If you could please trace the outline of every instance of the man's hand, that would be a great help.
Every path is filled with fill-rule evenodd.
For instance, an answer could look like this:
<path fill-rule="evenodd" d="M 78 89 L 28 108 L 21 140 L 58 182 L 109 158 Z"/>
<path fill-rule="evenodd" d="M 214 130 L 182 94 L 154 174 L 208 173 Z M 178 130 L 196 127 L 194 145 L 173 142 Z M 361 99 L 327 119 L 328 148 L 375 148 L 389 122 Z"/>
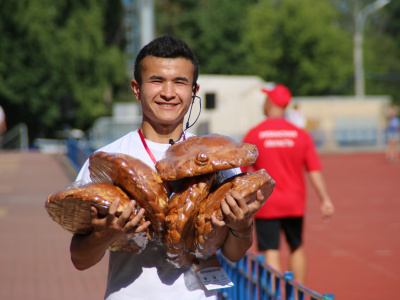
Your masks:
<path fill-rule="evenodd" d="M 320 210 L 321 208 L 322 218 L 325 219 L 326 219 L 332 216 L 334 212 L 335 211 L 334 206 L 332 202 L 329 198 L 325 198 L 321 201 Z"/>
<path fill-rule="evenodd" d="M 123 211 L 119 217 L 116 215 L 119 204 L 119 200 L 117 200 L 111 204 L 108 215 L 104 218 L 98 218 L 98 211 L 93 205 L 91 208 L 91 221 L 94 228 L 94 234 L 101 240 L 103 240 L 110 245 L 111 243 L 127 233 L 138 233 L 144 231 L 150 225 L 150 221 L 146 221 L 143 225 L 138 226 L 144 216 L 145 209 L 141 208 L 136 216 L 132 220 L 128 221 L 135 208 L 136 201 L 131 200 L 127 208 Z"/>
<path fill-rule="evenodd" d="M 98 210 L 94 207 L 91 208 L 91 221 L 94 227 L 93 232 L 87 235 L 74 235 L 71 241 L 70 249 L 72 262 L 77 269 L 82 270 L 89 268 L 96 264 L 101 260 L 109 246 L 116 240 L 127 233 L 138 233 L 144 231 L 150 225 L 150 221 L 147 221 L 143 224 L 139 226 L 144 215 L 145 210 L 142 208 L 136 216 L 132 220 L 128 221 L 132 213 L 135 206 L 135 202 L 133 199 L 119 217 L 115 215 L 120 201 L 116 201 L 109 207 L 109 214 L 104 218 L 99 218 L 98 214 Z"/>
<path fill-rule="evenodd" d="M 225 195 L 225 199 L 221 200 L 221 210 L 224 216 L 224 220 L 220 221 L 215 216 L 211 216 L 212 225 L 219 227 L 227 225 L 231 231 L 221 249 L 225 257 L 232 261 L 238 261 L 243 258 L 243 257 L 252 244 L 253 240 L 252 234 L 253 228 L 252 224 L 254 215 L 261 207 L 266 202 L 260 190 L 257 190 L 257 197 L 255 201 L 249 204 L 246 203 L 244 198 L 236 191 L 231 191 Z"/>
<path fill-rule="evenodd" d="M 244 231 L 248 230 L 251 226 L 255 214 L 261 207 L 265 203 L 265 199 L 260 190 L 257 190 L 257 199 L 253 203 L 247 204 L 243 197 L 236 191 L 231 191 L 225 195 L 225 199 L 221 200 L 221 211 L 225 217 L 223 221 L 218 220 L 215 216 L 211 216 L 211 220 L 214 226 L 222 226 L 226 225 L 232 230 L 236 232 Z"/>
<path fill-rule="evenodd" d="M 221 202 L 221 210 L 225 218 L 221 221 L 216 218 L 215 216 L 211 216 L 211 220 L 213 225 L 218 226 L 222 226 L 227 225 L 232 231 L 239 232 L 249 231 L 252 226 L 253 219 L 254 215 L 261 207 L 265 203 L 265 199 L 260 190 L 257 191 L 257 199 L 253 202 L 249 204 L 246 203 L 244 198 L 236 191 L 233 190 L 226 194 L 224 199 Z"/>

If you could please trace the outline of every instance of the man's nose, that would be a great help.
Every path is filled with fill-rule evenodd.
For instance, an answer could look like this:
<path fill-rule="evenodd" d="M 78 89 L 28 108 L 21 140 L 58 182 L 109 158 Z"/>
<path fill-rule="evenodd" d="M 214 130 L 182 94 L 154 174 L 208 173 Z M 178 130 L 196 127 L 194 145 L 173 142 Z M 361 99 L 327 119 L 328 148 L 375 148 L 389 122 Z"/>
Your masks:
<path fill-rule="evenodd" d="M 175 88 L 173 83 L 167 83 L 169 82 L 165 83 L 164 82 L 161 92 L 161 97 L 166 100 L 170 100 L 174 98 L 175 98 L 176 93 Z"/>

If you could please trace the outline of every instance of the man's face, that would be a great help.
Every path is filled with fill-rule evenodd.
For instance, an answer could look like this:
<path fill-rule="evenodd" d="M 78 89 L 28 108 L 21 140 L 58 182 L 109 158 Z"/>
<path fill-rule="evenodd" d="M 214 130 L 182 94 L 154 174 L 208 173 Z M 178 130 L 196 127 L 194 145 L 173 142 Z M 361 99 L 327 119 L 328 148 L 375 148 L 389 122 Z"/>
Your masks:
<path fill-rule="evenodd" d="M 193 92 L 193 75 L 194 67 L 191 61 L 183 58 L 162 58 L 151 56 L 146 56 L 142 62 L 141 75 L 142 83 L 140 87 L 134 79 L 131 84 L 137 99 L 141 101 L 143 113 L 143 120 L 148 122 L 155 126 L 174 126 L 178 124 L 182 124 L 184 117 L 188 110 L 192 100 Z"/>

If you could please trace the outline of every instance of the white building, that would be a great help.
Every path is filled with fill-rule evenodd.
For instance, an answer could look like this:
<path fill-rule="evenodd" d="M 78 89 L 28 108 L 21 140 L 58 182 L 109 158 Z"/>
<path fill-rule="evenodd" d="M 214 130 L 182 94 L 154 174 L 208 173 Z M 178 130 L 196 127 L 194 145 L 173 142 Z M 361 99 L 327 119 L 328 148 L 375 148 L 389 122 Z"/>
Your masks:
<path fill-rule="evenodd" d="M 260 90 L 267 83 L 257 76 L 240 76 L 218 75 L 200 75 L 198 81 L 200 88 L 198 95 L 202 100 L 202 111 L 199 119 L 193 127 L 193 132 L 198 134 L 217 133 L 230 136 L 236 140 L 241 140 L 248 129 L 256 125 L 264 119 L 263 107 L 265 96 Z M 193 122 L 198 114 L 199 109 L 199 105 L 194 105 L 190 122 Z"/>
<path fill-rule="evenodd" d="M 384 143 L 383 133 L 386 122 L 385 113 L 390 101 L 389 96 L 371 96 L 361 100 L 353 97 L 315 96 L 311 97 L 293 97 L 292 103 L 299 103 L 307 120 L 306 129 L 311 132 L 320 150 L 336 150 L 345 147 L 382 147 Z M 200 75 L 198 81 L 200 88 L 198 95 L 201 99 L 201 112 L 198 121 L 188 130 L 198 135 L 217 133 L 229 136 L 240 142 L 247 131 L 259 123 L 265 118 L 263 108 L 265 96 L 260 89 L 268 83 L 256 76 L 214 75 Z M 97 146 L 107 143 L 138 127 L 141 121 L 139 103 L 135 101 L 131 103 L 114 104 L 114 117 L 99 119 L 94 125 L 92 132 Z M 194 103 L 190 119 L 190 125 L 196 120 L 200 109 L 197 98 Z M 184 129 L 187 124 L 185 119 Z"/>

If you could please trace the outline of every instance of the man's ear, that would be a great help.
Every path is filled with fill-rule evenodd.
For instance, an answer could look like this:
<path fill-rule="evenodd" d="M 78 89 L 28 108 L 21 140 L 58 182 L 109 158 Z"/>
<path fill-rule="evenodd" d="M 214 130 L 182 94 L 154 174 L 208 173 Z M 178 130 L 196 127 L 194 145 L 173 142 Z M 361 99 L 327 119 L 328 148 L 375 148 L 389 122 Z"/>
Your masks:
<path fill-rule="evenodd" d="M 193 98 L 196 94 L 197 96 L 198 90 L 199 92 L 200 85 L 196 83 L 195 84 L 193 87 L 192 96 Z"/>
<path fill-rule="evenodd" d="M 138 83 L 134 78 L 132 81 L 131 79 L 131 87 L 133 91 L 133 93 L 134 93 L 137 100 L 139 101 L 141 100 L 140 97 L 140 87 Z"/>

